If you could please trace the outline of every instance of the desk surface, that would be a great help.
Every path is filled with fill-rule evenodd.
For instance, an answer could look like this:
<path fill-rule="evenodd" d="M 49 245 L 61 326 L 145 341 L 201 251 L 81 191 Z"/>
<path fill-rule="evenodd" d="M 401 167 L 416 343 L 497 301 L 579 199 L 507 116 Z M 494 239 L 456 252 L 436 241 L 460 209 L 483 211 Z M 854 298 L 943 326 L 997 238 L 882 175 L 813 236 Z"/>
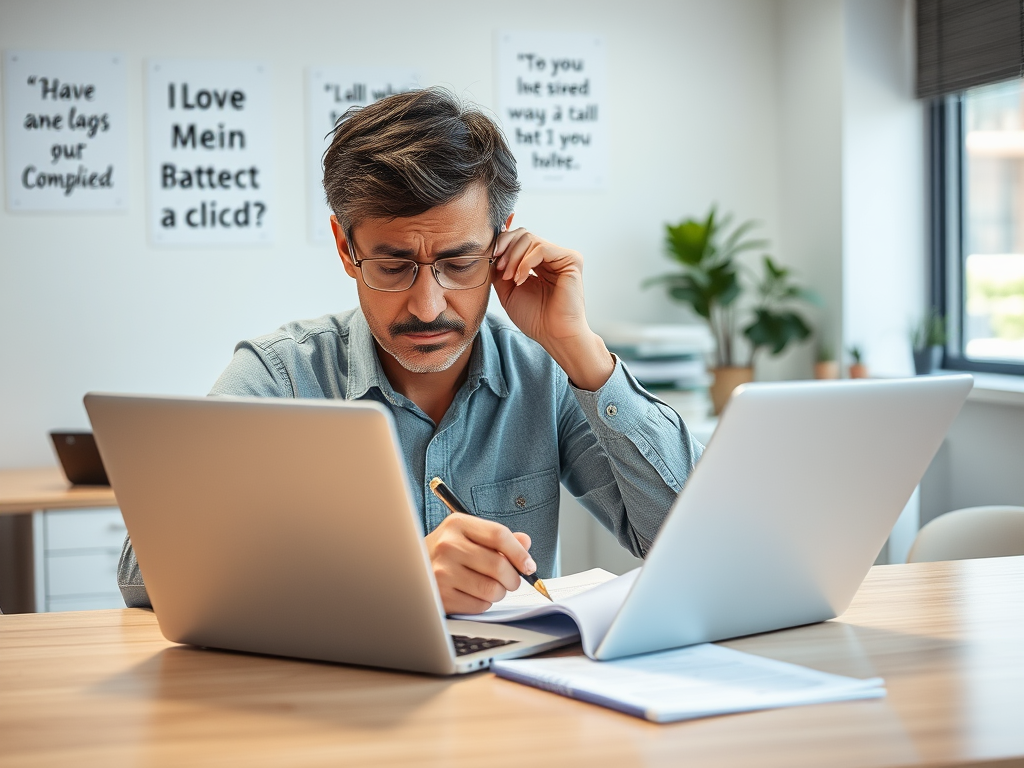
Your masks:
<path fill-rule="evenodd" d="M 7 766 L 222 765 L 336 765 L 539 766 L 861 766 L 979 764 L 1006 766 L 1024 763 L 1024 558 L 875 567 L 841 620 L 729 642 L 732 647 L 841 674 L 885 677 L 887 698 L 744 714 L 657 726 L 622 714 L 501 680 L 486 672 L 454 680 L 172 646 L 161 637 L 153 614 L 140 610 L 0 616 L 0 764 Z"/>
<path fill-rule="evenodd" d="M 24 513 L 39 510 L 73 509 L 117 506 L 112 488 L 105 486 L 71 486 L 58 466 L 39 468 L 0 470 L 0 514 Z"/>

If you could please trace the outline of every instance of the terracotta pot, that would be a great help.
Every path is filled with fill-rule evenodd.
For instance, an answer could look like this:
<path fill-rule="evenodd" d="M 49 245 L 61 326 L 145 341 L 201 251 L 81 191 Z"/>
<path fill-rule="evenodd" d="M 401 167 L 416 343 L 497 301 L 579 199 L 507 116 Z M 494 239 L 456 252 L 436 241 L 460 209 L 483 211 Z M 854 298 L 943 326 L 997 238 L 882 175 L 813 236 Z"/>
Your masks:
<path fill-rule="evenodd" d="M 852 379 L 861 379 L 869 377 L 867 366 L 863 362 L 849 365 L 849 377 Z"/>
<path fill-rule="evenodd" d="M 753 381 L 753 367 L 720 367 L 713 369 L 714 380 L 710 388 L 710 392 L 714 411 L 716 415 L 721 413 L 734 389 L 741 384 Z"/>
<path fill-rule="evenodd" d="M 828 361 L 817 362 L 814 367 L 814 378 L 823 380 L 828 379 L 838 379 L 840 376 L 839 362 L 832 360 Z"/>

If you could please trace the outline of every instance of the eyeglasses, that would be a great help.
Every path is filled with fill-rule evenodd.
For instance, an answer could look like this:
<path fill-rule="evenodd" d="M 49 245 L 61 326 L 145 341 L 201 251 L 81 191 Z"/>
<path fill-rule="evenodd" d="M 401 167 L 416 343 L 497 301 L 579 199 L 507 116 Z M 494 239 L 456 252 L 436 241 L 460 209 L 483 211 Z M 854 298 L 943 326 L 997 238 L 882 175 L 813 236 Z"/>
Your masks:
<path fill-rule="evenodd" d="M 429 266 L 440 287 L 450 290 L 462 290 L 480 287 L 488 281 L 491 266 L 495 260 L 494 251 L 500 229 L 496 228 L 491 244 L 481 253 L 438 258 L 432 262 L 421 262 L 406 258 L 389 257 L 358 260 L 351 234 L 346 233 L 353 260 L 353 265 L 361 269 L 364 283 L 373 290 L 389 292 L 399 292 L 407 290 L 414 285 L 420 266 Z"/>

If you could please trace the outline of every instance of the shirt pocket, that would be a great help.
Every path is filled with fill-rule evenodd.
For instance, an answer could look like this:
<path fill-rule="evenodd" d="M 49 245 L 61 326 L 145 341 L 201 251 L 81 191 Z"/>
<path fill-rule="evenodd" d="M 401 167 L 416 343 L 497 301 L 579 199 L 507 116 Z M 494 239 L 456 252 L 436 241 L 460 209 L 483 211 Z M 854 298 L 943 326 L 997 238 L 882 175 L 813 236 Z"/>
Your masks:
<path fill-rule="evenodd" d="M 559 480 L 555 468 L 489 484 L 474 486 L 471 491 L 474 508 L 479 516 L 495 520 L 518 515 L 556 504 L 559 499 Z"/>

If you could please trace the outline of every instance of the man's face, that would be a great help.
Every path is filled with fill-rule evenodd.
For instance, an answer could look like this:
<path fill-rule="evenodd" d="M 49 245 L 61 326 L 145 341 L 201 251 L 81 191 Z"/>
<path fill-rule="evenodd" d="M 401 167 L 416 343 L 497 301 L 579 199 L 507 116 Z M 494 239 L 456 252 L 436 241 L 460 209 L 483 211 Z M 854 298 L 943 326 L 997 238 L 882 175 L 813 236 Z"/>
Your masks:
<path fill-rule="evenodd" d="M 376 342 L 405 369 L 415 373 L 433 373 L 447 370 L 470 348 L 485 314 L 490 288 L 490 279 L 477 288 L 454 290 L 442 288 L 427 265 L 421 265 L 413 286 L 404 291 L 386 292 L 369 288 L 354 260 L 401 257 L 421 262 L 431 262 L 442 256 L 484 253 L 492 243 L 494 232 L 489 223 L 487 191 L 483 185 L 474 185 L 456 200 L 409 218 L 363 220 L 352 227 L 350 243 L 332 215 L 332 224 L 342 260 L 347 273 L 356 280 L 360 305 Z"/>

